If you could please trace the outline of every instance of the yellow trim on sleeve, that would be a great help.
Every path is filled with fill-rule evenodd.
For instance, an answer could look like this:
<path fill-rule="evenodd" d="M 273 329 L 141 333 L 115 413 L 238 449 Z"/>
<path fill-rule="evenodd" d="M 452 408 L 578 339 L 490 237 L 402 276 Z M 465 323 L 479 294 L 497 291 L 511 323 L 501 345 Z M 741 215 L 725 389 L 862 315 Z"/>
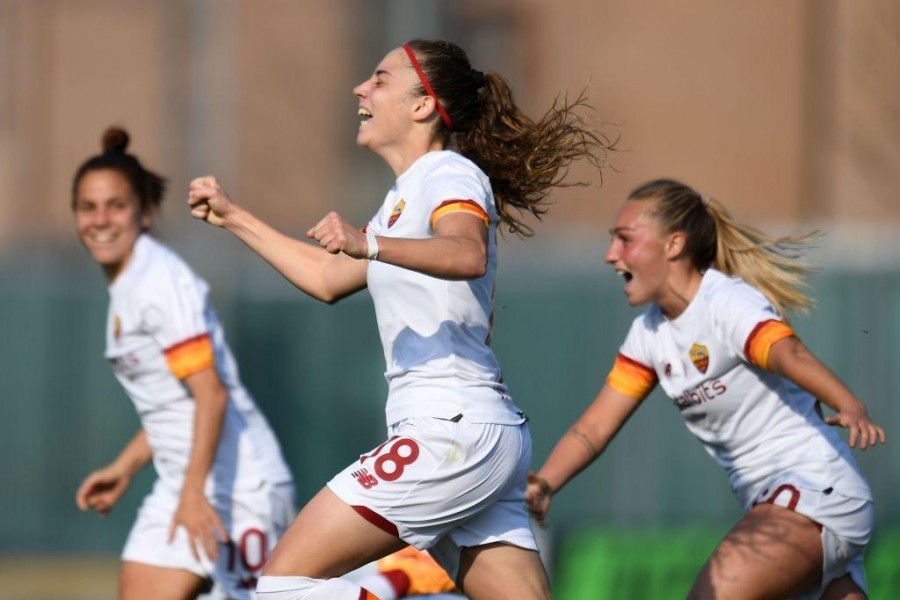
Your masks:
<path fill-rule="evenodd" d="M 788 337 L 795 335 L 794 331 L 784 322 L 777 320 L 770 320 L 758 324 L 750 334 L 745 345 L 745 354 L 749 362 L 764 369 L 769 370 L 769 354 L 774 343 Z"/>
<path fill-rule="evenodd" d="M 203 334 L 179 343 L 169 348 L 164 351 L 169 368 L 175 377 L 181 380 L 193 374 L 214 366 L 215 362 L 213 346 L 208 334 Z"/>
<path fill-rule="evenodd" d="M 616 357 L 614 365 L 607 378 L 607 384 L 617 391 L 631 398 L 642 399 L 646 397 L 657 383 L 658 379 L 654 370 L 620 354 Z"/>
<path fill-rule="evenodd" d="M 446 215 L 453 212 L 465 212 L 480 218 L 484 222 L 485 226 L 490 226 L 490 221 L 489 216 L 483 208 L 472 200 L 451 200 L 443 203 L 432 212 L 431 223 L 432 228 L 434 228 L 437 220 Z"/>

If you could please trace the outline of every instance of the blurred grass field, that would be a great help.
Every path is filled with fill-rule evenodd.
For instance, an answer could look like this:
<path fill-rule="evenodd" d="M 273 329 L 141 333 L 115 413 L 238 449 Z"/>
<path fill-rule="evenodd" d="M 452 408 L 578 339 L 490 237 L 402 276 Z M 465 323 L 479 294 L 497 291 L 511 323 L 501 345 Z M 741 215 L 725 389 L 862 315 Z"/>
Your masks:
<path fill-rule="evenodd" d="M 672 600 L 684 597 L 698 572 L 720 538 L 722 532 L 694 527 L 679 529 L 609 529 L 594 527 L 575 532 L 563 540 L 553 561 L 554 599 L 559 600 L 602 600 L 624 598 L 639 600 Z M 0 600 L 114 600 L 119 559 L 113 556 L 34 556 L 0 557 Z M 879 534 L 870 547 L 866 561 L 870 600 L 894 600 L 900 596 L 900 527 Z"/>
<path fill-rule="evenodd" d="M 573 533 L 562 542 L 554 575 L 554 600 L 602 600 L 620 598 L 648 600 L 670 600 L 684 598 L 690 590 L 696 576 L 725 532 L 701 528 L 627 529 L 586 528 Z M 875 535 L 865 558 L 870 600 L 895 600 L 900 597 L 900 527 Z"/>
<path fill-rule="evenodd" d="M 31 556 L 0 556 L 0 600 L 116 600 L 116 581 L 119 564 L 118 556 L 47 556 L 33 555 Z"/>

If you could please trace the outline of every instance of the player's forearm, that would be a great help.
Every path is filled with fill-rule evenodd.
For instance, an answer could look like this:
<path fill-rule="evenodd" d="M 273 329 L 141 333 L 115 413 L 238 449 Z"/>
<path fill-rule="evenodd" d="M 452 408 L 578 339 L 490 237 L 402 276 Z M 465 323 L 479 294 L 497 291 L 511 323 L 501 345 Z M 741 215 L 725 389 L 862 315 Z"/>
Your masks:
<path fill-rule="evenodd" d="M 144 468 L 152 459 L 152 451 L 149 444 L 145 430 L 141 428 L 127 445 L 123 449 L 114 461 L 112 465 L 115 469 L 125 473 L 130 477 L 134 475 Z"/>
<path fill-rule="evenodd" d="M 538 473 L 556 492 L 565 485 L 568 481 L 593 462 L 605 449 L 641 403 L 642 399 L 631 398 L 617 391 L 608 385 L 604 385 L 597 397 L 560 440 L 547 460 Z"/>
<path fill-rule="evenodd" d="M 774 372 L 787 378 L 837 412 L 846 411 L 856 412 L 865 410 L 864 405 L 834 373 L 820 361 L 796 338 L 787 338 L 776 343 L 770 351 L 769 366 Z"/>
<path fill-rule="evenodd" d="M 413 239 L 377 237 L 379 249 L 378 261 L 401 267 L 441 279 L 456 280 L 469 280 L 484 276 L 487 268 L 487 246 L 481 241 L 458 235 L 449 235 L 426 239 Z"/>
<path fill-rule="evenodd" d="M 196 406 L 193 431 L 194 435 L 189 461 L 185 474 L 184 486 L 182 492 L 203 493 L 206 480 L 215 459 L 227 407 L 228 395 L 224 386 L 195 396 Z"/>
<path fill-rule="evenodd" d="M 334 301 L 358 290 L 361 286 L 353 284 L 348 285 L 332 272 L 336 262 L 354 260 L 342 255 L 332 255 L 323 249 L 283 234 L 240 207 L 235 207 L 233 213 L 229 214 L 225 227 L 268 263 L 286 279 L 296 287 L 316 299 L 328 302 Z"/>
<path fill-rule="evenodd" d="M 590 452 L 586 449 L 582 442 L 567 432 L 559 441 L 537 474 L 541 478 L 549 485 L 553 493 L 558 492 L 574 477 L 592 463 L 598 454 Z"/>
<path fill-rule="evenodd" d="M 594 404 L 569 428 L 559 441 L 538 473 L 551 487 L 554 492 L 560 490 L 570 480 L 594 461 L 605 449 L 612 435 L 605 431 L 598 419 L 602 417 L 602 411 Z"/>

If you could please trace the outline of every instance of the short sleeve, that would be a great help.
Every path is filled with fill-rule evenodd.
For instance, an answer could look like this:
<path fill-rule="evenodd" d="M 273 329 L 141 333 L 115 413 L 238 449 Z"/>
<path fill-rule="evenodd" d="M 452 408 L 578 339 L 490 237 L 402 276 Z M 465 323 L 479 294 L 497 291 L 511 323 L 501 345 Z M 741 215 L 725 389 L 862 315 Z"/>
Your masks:
<path fill-rule="evenodd" d="M 714 319 L 717 334 L 730 351 L 752 364 L 768 370 L 768 355 L 775 342 L 795 334 L 788 324 L 784 322 L 778 313 L 762 293 L 741 280 L 733 284 L 728 291 L 720 295 L 717 302 L 713 303 Z"/>
<path fill-rule="evenodd" d="M 370 233 L 378 235 L 383 235 L 382 225 L 380 224 L 384 222 L 383 216 L 384 206 L 382 206 L 362 229 L 362 233 Z"/>
<path fill-rule="evenodd" d="M 422 188 L 423 198 L 430 204 L 431 222 L 432 228 L 441 217 L 454 212 L 462 212 L 474 215 L 482 220 L 486 226 L 490 226 L 491 218 L 488 205 L 489 192 L 475 167 L 457 162 L 450 162 L 438 166 L 429 175 Z"/>
<path fill-rule="evenodd" d="M 643 399 L 649 394 L 658 382 L 658 377 L 652 366 L 653 362 L 649 349 L 648 330 L 646 324 L 647 315 L 645 315 L 635 320 L 616 358 L 613 366 L 607 378 L 607 384 L 618 392 L 635 399 Z"/>
<path fill-rule="evenodd" d="M 148 283 L 141 296 L 142 302 L 141 315 L 144 328 L 156 341 L 162 349 L 171 372 L 180 379 L 215 365 L 214 352 L 205 316 L 207 288 L 205 284 L 187 271 L 161 269 Z"/>

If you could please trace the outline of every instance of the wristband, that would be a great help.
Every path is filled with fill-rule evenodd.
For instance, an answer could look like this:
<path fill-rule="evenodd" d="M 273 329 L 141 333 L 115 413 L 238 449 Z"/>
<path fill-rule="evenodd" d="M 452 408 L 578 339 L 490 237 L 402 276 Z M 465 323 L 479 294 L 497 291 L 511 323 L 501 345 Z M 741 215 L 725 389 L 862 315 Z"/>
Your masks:
<path fill-rule="evenodd" d="M 375 234 L 373 233 L 366 233 L 367 247 L 367 253 L 366 258 L 372 261 L 377 260 L 379 249 Z"/>

